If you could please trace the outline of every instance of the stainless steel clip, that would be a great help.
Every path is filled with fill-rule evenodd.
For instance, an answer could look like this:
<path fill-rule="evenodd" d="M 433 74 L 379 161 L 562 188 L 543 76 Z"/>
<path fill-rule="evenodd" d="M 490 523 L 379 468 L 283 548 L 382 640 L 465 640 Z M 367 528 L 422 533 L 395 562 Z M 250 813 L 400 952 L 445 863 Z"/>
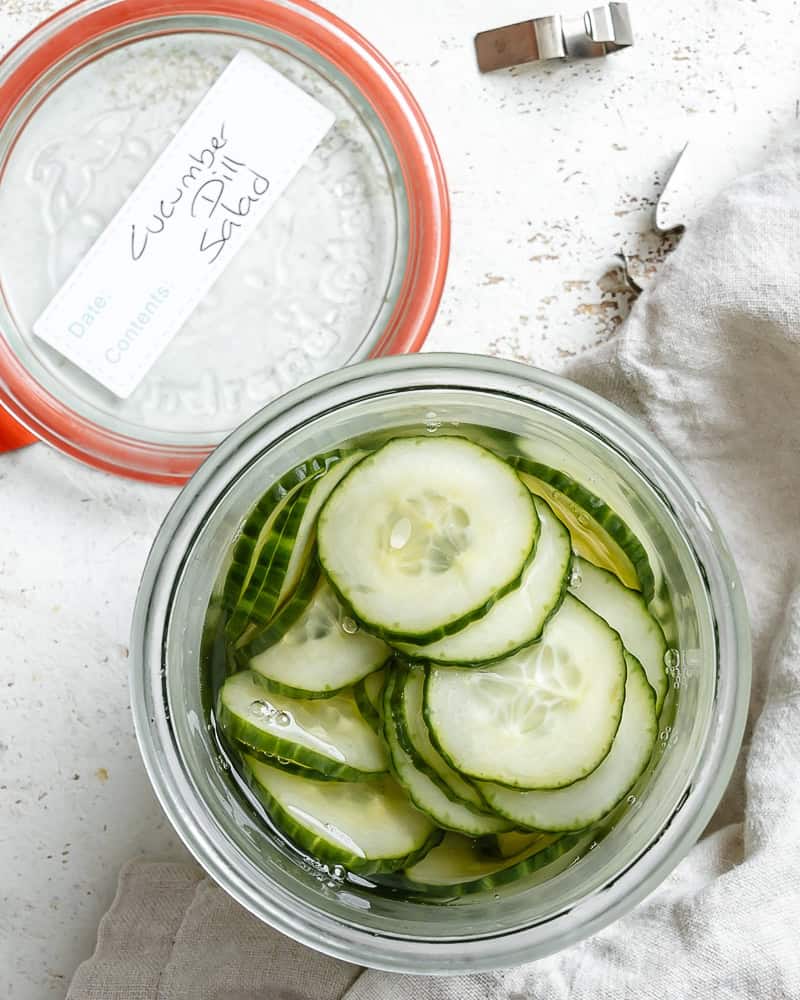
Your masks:
<path fill-rule="evenodd" d="M 474 38 L 480 72 L 487 72 L 533 61 L 572 57 L 580 58 L 601 56 L 633 44 L 633 39 L 628 4 L 623 2 L 611 2 L 603 6 L 593 8 L 582 15 L 570 16 L 557 15 L 538 18 L 478 33 Z"/>

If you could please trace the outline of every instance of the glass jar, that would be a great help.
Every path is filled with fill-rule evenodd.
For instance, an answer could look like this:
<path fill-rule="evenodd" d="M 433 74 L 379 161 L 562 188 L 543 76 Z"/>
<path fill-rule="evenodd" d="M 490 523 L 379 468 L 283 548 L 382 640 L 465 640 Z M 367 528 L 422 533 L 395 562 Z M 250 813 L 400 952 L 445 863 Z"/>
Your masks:
<path fill-rule="evenodd" d="M 162 806 L 187 847 L 215 881 L 260 919 L 307 945 L 345 960 L 392 971 L 446 974 L 503 967 L 545 956 L 593 933 L 628 911 L 664 879 L 691 847 L 711 817 L 731 775 L 742 736 L 750 683 L 750 643 L 746 607 L 732 559 L 713 517 L 685 473 L 655 439 L 616 407 L 569 381 L 520 364 L 474 356 L 426 354 L 368 362 L 318 378 L 275 401 L 226 438 L 186 486 L 161 527 L 145 570 L 135 613 L 132 644 L 132 705 L 144 762 Z M 586 846 L 535 888 L 524 879 L 438 905 L 385 896 L 350 881 L 338 882 L 289 851 L 247 806 L 226 760 L 219 752 L 202 708 L 199 663 L 201 631 L 210 595 L 244 514 L 273 481 L 300 461 L 360 434 L 414 425 L 429 434 L 454 433 L 465 422 L 509 431 L 538 442 L 553 455 L 551 463 L 574 475 L 616 510 L 649 548 L 656 570 L 655 600 L 669 592 L 674 612 L 667 624 L 673 715 L 662 727 L 652 772 L 603 838 Z"/>

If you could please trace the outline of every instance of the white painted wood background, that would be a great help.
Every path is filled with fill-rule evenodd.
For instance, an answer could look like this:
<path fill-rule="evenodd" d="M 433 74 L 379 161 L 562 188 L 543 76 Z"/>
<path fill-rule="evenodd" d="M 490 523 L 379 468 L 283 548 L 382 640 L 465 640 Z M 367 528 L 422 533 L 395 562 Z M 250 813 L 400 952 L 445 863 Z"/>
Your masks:
<path fill-rule="evenodd" d="M 445 160 L 454 214 L 453 245 L 447 290 L 428 348 L 497 354 L 552 368 L 614 335 L 631 299 L 614 267 L 614 254 L 623 248 L 640 270 L 656 270 L 668 245 L 651 231 L 653 204 L 686 138 L 713 128 L 756 146 L 794 125 L 800 94 L 797 57 L 787 40 L 797 34 L 797 3 L 790 0 L 667 0 L 633 5 L 636 47 L 595 62 L 537 65 L 481 78 L 476 71 L 471 38 L 477 30 L 560 10 L 545 0 L 372 0 L 333 0 L 329 5 L 371 39 L 404 74 L 431 122 Z M 39 445 L 0 457 L 0 987 L 2 998 L 28 1000 L 63 997 L 75 966 L 92 951 L 97 922 L 112 899 L 118 868 L 134 855 L 181 857 L 182 851 L 150 792 L 133 737 L 126 682 L 129 622 L 139 577 L 150 543 L 175 491 L 125 481 L 89 470 Z M 0 0 L 0 51 L 57 6 L 46 0 Z M 569 0 L 561 10 L 585 9 Z"/>

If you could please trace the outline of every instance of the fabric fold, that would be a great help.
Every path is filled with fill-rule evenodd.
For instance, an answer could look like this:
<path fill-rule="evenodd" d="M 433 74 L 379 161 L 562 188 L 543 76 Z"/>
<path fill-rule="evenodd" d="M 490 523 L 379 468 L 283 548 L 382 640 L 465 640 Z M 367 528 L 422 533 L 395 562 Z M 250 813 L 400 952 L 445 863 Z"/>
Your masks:
<path fill-rule="evenodd" d="M 132 861 L 121 870 L 115 900 L 99 925 L 97 945 L 93 956 L 81 965 L 74 976 L 68 995 L 69 1000 L 156 1000 L 162 974 L 169 962 L 175 940 L 196 892 L 204 877 L 202 870 L 192 865 L 145 861 Z"/>

